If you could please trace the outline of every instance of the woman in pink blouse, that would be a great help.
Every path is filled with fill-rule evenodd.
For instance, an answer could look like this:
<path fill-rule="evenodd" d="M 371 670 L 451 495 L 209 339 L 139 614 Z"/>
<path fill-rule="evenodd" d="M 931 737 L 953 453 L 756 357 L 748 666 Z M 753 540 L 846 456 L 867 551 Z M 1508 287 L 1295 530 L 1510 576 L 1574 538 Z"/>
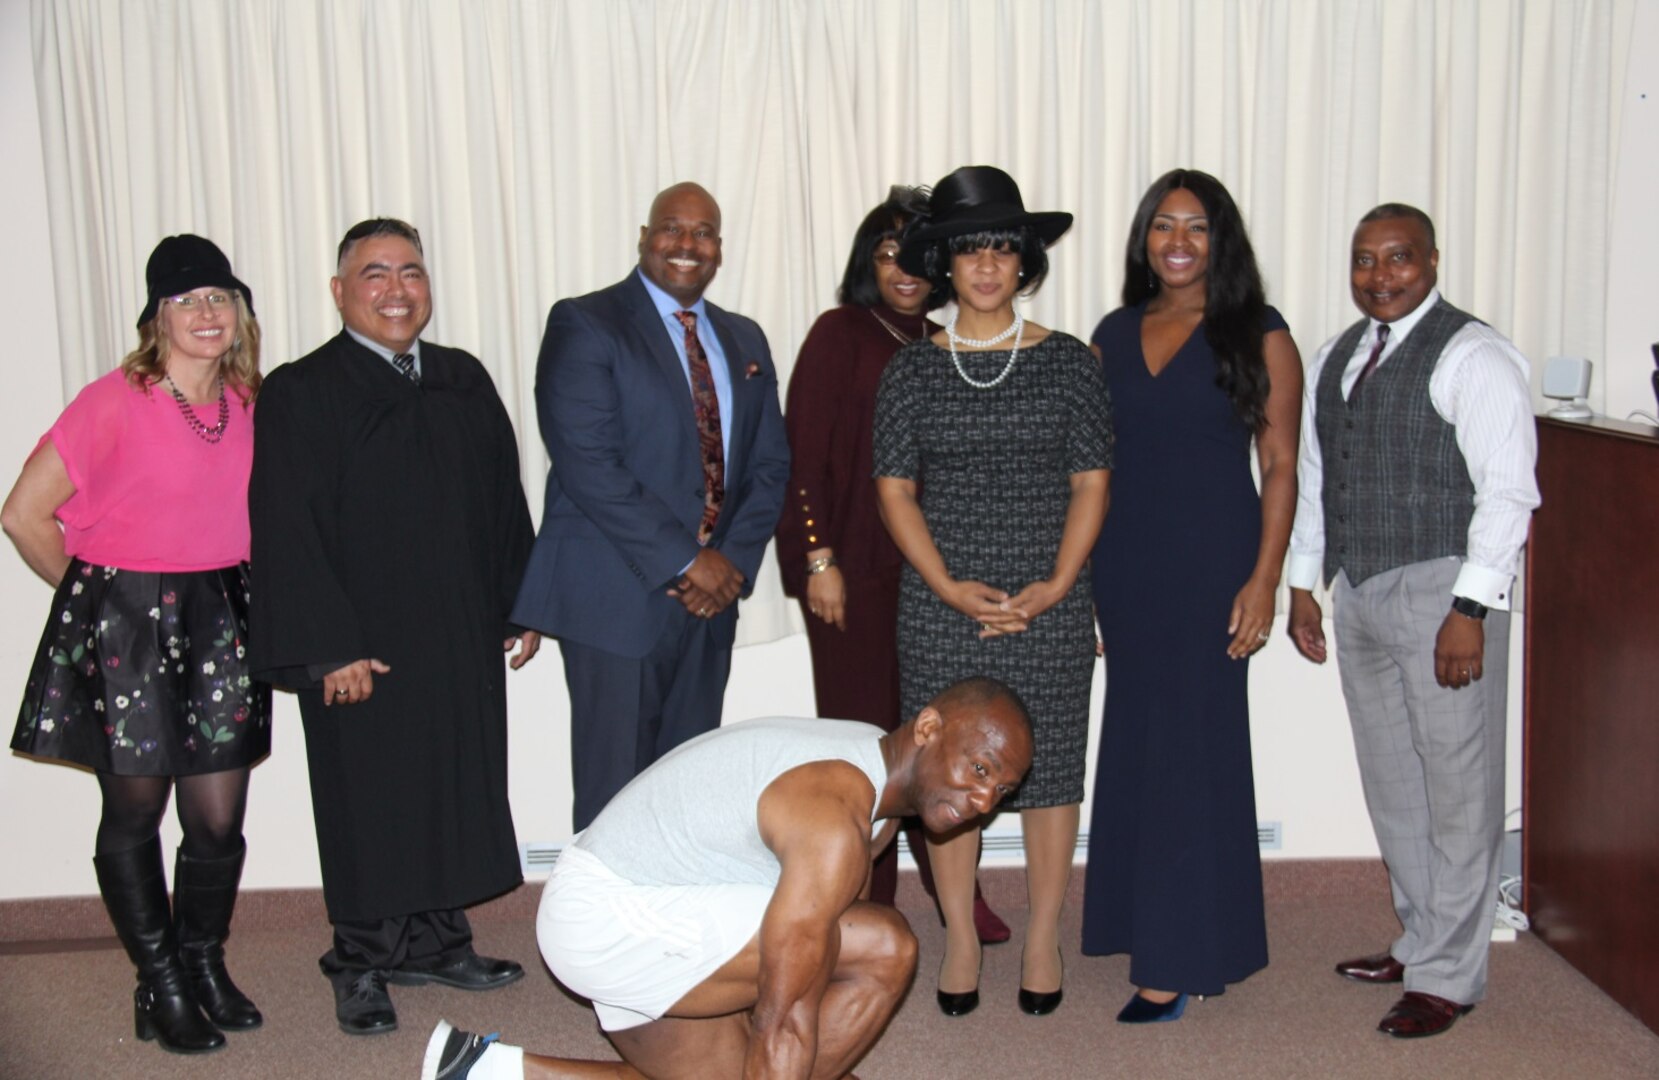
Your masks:
<path fill-rule="evenodd" d="M 0 523 L 32 570 L 57 588 L 10 746 L 36 758 L 69 762 L 95 771 L 104 800 L 93 859 L 99 888 L 120 939 L 137 968 L 135 1035 L 177 1053 L 206 1053 L 224 1046 L 222 1031 L 258 1028 L 262 1015 L 226 974 L 223 953 L 245 852 L 242 827 L 250 768 L 270 752 L 269 688 L 252 683 L 244 663 L 249 535 L 246 493 L 251 464 L 253 406 L 259 385 L 259 334 L 249 291 L 211 240 L 187 234 L 162 239 L 147 264 L 148 300 L 138 321 L 139 343 L 118 368 L 85 387 L 40 441 L 0 511 Z M 182 833 L 170 905 L 158 827 L 174 790 Z"/>

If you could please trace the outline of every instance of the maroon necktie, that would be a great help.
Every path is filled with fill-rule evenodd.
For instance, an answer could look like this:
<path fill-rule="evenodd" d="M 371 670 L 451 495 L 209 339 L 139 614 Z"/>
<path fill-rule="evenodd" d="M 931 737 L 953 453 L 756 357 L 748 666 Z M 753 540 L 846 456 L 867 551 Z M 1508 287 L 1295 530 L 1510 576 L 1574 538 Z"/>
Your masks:
<path fill-rule="evenodd" d="M 1349 392 L 1347 402 L 1352 405 L 1357 399 L 1361 386 L 1377 366 L 1388 339 L 1390 328 L 1389 324 L 1379 324 L 1375 343 L 1366 363 L 1361 370 Z"/>
<path fill-rule="evenodd" d="M 719 516 L 724 496 L 724 460 L 720 408 L 708 361 L 696 332 L 697 315 L 689 311 L 679 311 L 674 314 L 685 329 L 685 348 L 690 374 L 694 412 L 705 484 L 705 506 L 698 534 L 699 544 L 707 544 Z"/>

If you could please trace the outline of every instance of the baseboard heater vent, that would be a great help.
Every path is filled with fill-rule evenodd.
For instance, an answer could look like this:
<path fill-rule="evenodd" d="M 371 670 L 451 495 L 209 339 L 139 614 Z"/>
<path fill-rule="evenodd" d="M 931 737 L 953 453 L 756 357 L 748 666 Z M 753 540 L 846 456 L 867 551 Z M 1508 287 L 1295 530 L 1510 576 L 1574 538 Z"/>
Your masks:
<path fill-rule="evenodd" d="M 550 872 L 564 845 L 545 843 L 520 844 L 521 870 L 524 876 L 543 875 Z"/>

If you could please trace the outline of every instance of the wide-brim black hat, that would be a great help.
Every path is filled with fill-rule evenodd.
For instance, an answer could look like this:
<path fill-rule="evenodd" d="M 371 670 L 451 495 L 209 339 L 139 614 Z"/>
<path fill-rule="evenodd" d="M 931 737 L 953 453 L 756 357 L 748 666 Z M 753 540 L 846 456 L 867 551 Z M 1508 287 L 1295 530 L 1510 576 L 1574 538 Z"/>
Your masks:
<path fill-rule="evenodd" d="M 932 188 L 927 216 L 904 236 L 898 258 L 899 266 L 912 276 L 922 274 L 924 254 L 933 241 L 966 234 L 1030 226 L 1046 247 L 1054 242 L 1069 229 L 1073 221 L 1073 214 L 1058 211 L 1030 212 L 1025 210 L 1018 186 L 1011 176 L 999 168 L 981 165 L 957 168 Z"/>
<path fill-rule="evenodd" d="M 162 239 L 152 253 L 146 266 L 147 302 L 137 321 L 137 327 L 142 328 L 154 318 L 162 300 L 206 286 L 215 286 L 240 293 L 250 313 L 254 311 L 251 290 L 233 274 L 229 260 L 213 241 L 194 234 L 180 234 Z"/>

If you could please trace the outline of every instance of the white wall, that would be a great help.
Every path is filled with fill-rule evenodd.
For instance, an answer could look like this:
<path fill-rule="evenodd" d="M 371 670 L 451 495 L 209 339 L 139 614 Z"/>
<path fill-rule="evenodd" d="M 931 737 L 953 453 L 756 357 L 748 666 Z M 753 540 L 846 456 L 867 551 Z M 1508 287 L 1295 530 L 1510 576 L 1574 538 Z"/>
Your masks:
<path fill-rule="evenodd" d="M 13 335 L 4 394 L 0 394 L 0 484 L 6 484 L 64 403 L 59 381 L 45 193 L 32 71 L 27 4 L 0 3 L 0 139 L 9 163 L 0 173 L 0 211 L 11 239 L 0 265 L 0 317 Z M 1363 803 L 1334 665 L 1316 669 L 1296 656 L 1280 633 L 1253 664 L 1252 701 L 1259 817 L 1284 823 L 1283 857 L 1372 856 L 1376 851 Z M 1633 62 L 1624 108 L 1607 319 L 1608 357 L 1597 360 L 1593 400 L 1614 416 L 1655 406 L 1647 384 L 1649 342 L 1659 339 L 1654 300 L 1659 294 L 1659 213 L 1651 203 L 1659 184 L 1659 122 L 1655 121 L 1654 79 L 1640 58 L 1659 54 L 1659 5 L 1641 5 L 1630 45 Z M 94 782 L 86 774 L 5 754 L 0 755 L 0 899 L 94 892 L 90 857 L 98 803 Z M 568 714 L 557 650 L 553 647 L 511 680 L 513 805 L 521 842 L 561 842 L 569 832 Z M 292 700 L 279 694 L 274 755 L 254 774 L 246 833 L 252 848 L 245 880 L 249 887 L 312 887 L 319 884 L 300 724 Z M 727 699 L 727 716 L 812 712 L 812 694 L 804 635 L 796 634 L 777 642 L 738 650 Z M 7 551 L 0 556 L 0 705 L 20 695 L 51 592 Z M 1521 632 L 1517 623 L 1511 650 L 1510 806 L 1518 803 Z M 1012 820 L 997 824 L 998 833 L 1018 830 Z M 1097 676 L 1095 716 L 1102 689 Z"/>

